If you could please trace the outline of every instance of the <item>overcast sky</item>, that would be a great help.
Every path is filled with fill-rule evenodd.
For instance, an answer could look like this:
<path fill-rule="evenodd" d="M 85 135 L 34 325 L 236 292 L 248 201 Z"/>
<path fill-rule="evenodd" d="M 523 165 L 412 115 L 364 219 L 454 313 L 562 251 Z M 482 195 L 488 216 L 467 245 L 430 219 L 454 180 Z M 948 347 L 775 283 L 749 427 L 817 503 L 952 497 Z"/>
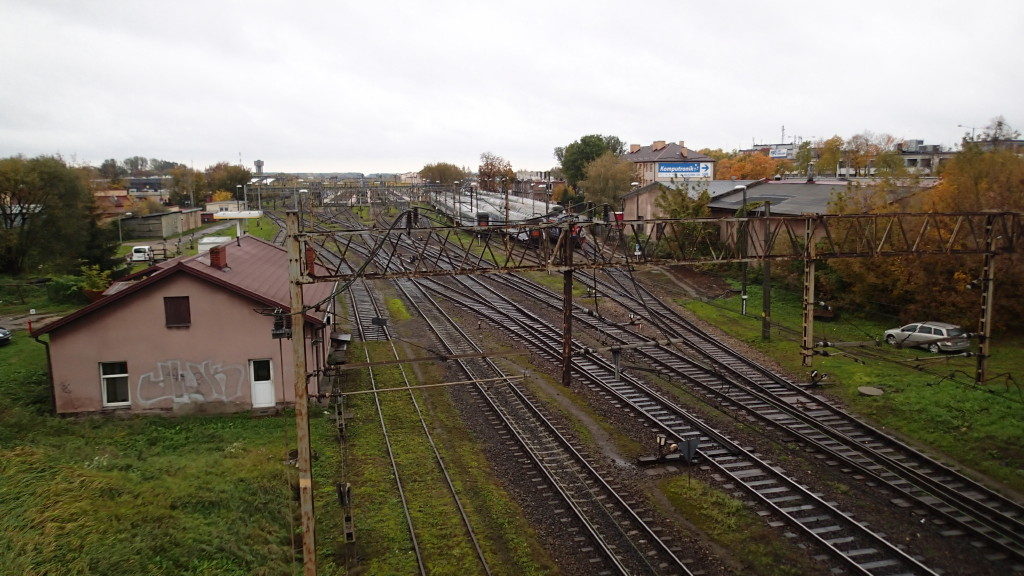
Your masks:
<path fill-rule="evenodd" d="M 508 158 L 515 169 L 544 170 L 556 165 L 552 150 L 590 133 L 616 135 L 628 144 L 684 140 L 689 148 L 737 149 L 781 139 L 812 139 L 870 131 L 955 146 L 967 126 L 982 127 L 1001 113 L 1014 128 L 1024 128 L 1024 3 L 1017 0 L 805 2 L 798 1 L 660 2 L 526 0 L 340 1 L 336 2 L 0 0 L 0 156 L 60 154 L 70 161 L 98 165 L 104 158 L 153 157 L 204 167 L 213 163 L 265 160 L 265 171 L 405 172 L 442 161 L 475 168 L 483 151 Z"/>

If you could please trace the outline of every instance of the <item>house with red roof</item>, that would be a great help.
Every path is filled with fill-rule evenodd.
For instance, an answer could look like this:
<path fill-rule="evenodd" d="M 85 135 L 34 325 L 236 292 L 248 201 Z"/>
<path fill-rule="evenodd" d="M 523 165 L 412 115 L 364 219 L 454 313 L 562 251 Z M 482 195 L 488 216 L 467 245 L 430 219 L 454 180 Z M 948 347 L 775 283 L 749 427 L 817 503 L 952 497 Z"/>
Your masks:
<path fill-rule="evenodd" d="M 273 407 L 295 402 L 292 345 L 281 337 L 290 335 L 288 260 L 286 250 L 250 235 L 201 255 L 170 259 L 114 284 L 98 300 L 62 318 L 35 328 L 31 334 L 46 344 L 56 412 L 61 414 L 107 412 L 226 412 Z M 332 283 L 304 285 L 305 352 L 308 371 L 317 374 L 326 366 L 334 308 Z M 318 380 L 311 377 L 306 385 L 310 393 L 318 393 Z"/>

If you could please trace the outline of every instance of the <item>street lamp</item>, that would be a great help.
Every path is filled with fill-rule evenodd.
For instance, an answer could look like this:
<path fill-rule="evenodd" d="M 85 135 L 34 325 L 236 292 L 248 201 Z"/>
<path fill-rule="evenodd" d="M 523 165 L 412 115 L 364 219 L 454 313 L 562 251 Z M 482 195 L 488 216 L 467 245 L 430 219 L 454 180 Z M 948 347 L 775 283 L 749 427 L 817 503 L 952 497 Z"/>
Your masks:
<path fill-rule="evenodd" d="M 747 273 L 748 264 L 745 259 L 741 262 L 742 277 L 741 275 L 741 314 L 745 316 L 747 308 Z M 742 234 L 738 233 L 737 241 L 741 243 L 739 247 L 741 255 L 745 258 L 747 253 L 746 221 L 740 223 Z M 740 211 L 742 218 L 746 218 L 747 214 L 746 210 L 747 202 L 747 186 L 743 185 L 736 185 L 734 189 L 742 192 L 742 201 Z"/>
<path fill-rule="evenodd" d="M 971 141 L 974 141 L 975 137 L 975 133 L 976 127 L 959 124 L 957 126 L 961 128 L 969 128 L 971 131 Z"/>
<path fill-rule="evenodd" d="M 248 210 L 247 197 L 247 186 L 239 183 L 236 187 L 236 204 L 239 199 L 238 196 L 241 195 L 242 197 L 242 202 L 243 210 Z"/>

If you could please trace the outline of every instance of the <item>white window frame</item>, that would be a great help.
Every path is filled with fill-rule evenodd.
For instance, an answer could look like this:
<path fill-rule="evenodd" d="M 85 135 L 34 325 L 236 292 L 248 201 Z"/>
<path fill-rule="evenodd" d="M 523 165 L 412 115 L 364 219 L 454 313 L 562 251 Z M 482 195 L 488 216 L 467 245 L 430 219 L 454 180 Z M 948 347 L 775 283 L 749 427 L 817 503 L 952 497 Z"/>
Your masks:
<path fill-rule="evenodd" d="M 100 378 L 102 406 L 107 407 L 131 406 L 131 401 L 130 382 L 129 375 L 127 371 L 127 361 L 111 361 L 109 362 L 98 362 L 98 369 Z M 128 384 L 128 400 L 121 402 L 114 402 L 112 403 L 107 401 L 107 380 L 116 378 L 124 378 Z M 126 372 L 121 374 L 103 374 L 103 368 L 105 364 L 121 364 L 122 362 L 125 366 Z"/>

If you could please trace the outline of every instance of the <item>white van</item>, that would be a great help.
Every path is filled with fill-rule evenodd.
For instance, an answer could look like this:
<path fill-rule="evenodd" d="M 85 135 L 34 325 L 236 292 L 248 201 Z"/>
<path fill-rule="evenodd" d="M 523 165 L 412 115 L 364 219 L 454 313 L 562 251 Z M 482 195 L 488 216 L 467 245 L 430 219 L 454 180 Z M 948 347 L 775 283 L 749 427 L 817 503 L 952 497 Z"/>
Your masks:
<path fill-rule="evenodd" d="M 135 262 L 140 262 L 151 261 L 153 258 L 153 253 L 150 246 L 134 246 L 130 254 L 130 261 Z"/>

